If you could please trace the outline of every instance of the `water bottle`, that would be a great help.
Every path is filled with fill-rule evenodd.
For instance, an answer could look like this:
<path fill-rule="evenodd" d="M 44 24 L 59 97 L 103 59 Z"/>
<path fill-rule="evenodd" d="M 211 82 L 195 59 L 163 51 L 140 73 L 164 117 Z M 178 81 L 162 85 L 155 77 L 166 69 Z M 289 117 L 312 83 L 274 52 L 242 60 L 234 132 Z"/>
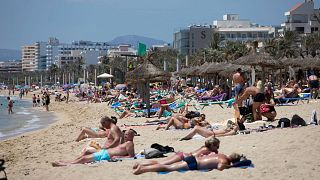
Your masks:
<path fill-rule="evenodd" d="M 281 128 L 284 128 L 284 122 L 281 122 Z"/>

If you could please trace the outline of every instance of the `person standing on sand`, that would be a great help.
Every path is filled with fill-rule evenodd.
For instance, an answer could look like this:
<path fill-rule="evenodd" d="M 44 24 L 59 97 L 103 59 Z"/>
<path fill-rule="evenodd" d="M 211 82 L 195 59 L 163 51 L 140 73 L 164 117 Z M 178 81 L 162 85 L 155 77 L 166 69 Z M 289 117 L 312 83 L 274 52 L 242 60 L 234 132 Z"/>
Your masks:
<path fill-rule="evenodd" d="M 8 114 L 13 114 L 13 101 L 9 98 L 11 97 L 7 97 L 8 103 Z"/>
<path fill-rule="evenodd" d="M 239 93 L 244 89 L 245 81 L 246 83 L 245 79 L 244 74 L 241 69 L 242 68 L 238 68 L 236 72 L 233 76 L 233 82 L 235 86 L 235 99 L 236 101 L 239 97 Z"/>
<path fill-rule="evenodd" d="M 108 148 L 104 148 L 99 146 L 99 150 L 98 152 L 88 151 L 83 152 L 79 157 L 73 160 L 69 161 L 57 161 L 52 163 L 52 166 L 57 167 L 61 166 L 65 166 L 73 164 L 82 164 L 90 162 L 94 162 L 99 161 L 106 160 L 110 161 L 113 158 L 121 158 L 128 157 L 126 158 L 134 157 L 135 153 L 133 140 L 135 132 L 131 129 L 128 129 L 124 134 L 124 138 L 125 142 L 123 144 L 119 144 L 116 146 Z"/>
<path fill-rule="evenodd" d="M 49 111 L 50 97 L 50 95 L 46 92 L 44 92 L 44 105 L 46 109 L 46 111 Z"/>
<path fill-rule="evenodd" d="M 66 103 L 68 103 L 69 99 L 69 95 L 70 93 L 68 88 L 67 87 L 67 91 L 66 94 L 67 92 Z"/>

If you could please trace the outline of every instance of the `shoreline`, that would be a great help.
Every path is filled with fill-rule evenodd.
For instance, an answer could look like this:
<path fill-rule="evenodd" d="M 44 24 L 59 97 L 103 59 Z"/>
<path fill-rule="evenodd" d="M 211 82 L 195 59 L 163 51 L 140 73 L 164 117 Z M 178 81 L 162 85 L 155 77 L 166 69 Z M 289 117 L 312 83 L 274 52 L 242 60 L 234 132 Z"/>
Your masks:
<path fill-rule="evenodd" d="M 62 115 L 59 113 L 52 111 L 47 112 L 42 108 L 45 108 L 41 106 L 39 107 L 32 107 L 32 103 L 30 102 L 31 107 L 22 107 L 24 109 L 35 112 L 36 113 L 31 115 L 36 116 L 37 120 L 38 118 L 37 122 L 31 123 L 30 125 L 28 121 L 23 126 L 19 128 L 15 128 L 15 129 L 5 133 L 10 135 L 6 135 L 2 133 L 5 137 L 4 138 L 0 138 L 0 143 L 4 141 L 10 140 L 21 137 L 22 136 L 26 136 L 26 135 L 39 132 L 48 128 L 59 120 Z M 27 95 L 29 96 L 24 96 L 24 98 L 18 100 L 20 101 L 27 102 L 31 101 L 31 94 L 34 94 L 32 93 L 31 93 Z M 20 98 L 19 97 L 18 95 L 12 95 L 10 97 Z M 0 94 L 0 96 L 6 97 L 8 95 L 4 94 Z M 14 112 L 13 116 L 18 113 Z M 50 113 L 50 115 L 49 116 L 45 113 Z M 29 125 L 32 127 L 25 127 Z M 24 113 L 22 113 L 17 114 L 20 115 Z M 29 120 L 29 121 L 33 121 L 33 119 Z M 22 108 L 21 107 L 17 107 L 20 108 Z"/>

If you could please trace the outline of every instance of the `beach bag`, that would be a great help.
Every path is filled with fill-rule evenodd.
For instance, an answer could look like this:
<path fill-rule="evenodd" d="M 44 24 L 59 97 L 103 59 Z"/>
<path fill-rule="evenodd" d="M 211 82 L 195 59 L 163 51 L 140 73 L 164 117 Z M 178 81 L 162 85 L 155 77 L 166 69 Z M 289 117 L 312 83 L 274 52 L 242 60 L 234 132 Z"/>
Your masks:
<path fill-rule="evenodd" d="M 144 149 L 145 160 L 146 159 L 159 158 L 164 157 L 164 154 L 157 149 L 153 148 L 147 148 L 149 149 Z"/>
<path fill-rule="evenodd" d="M 200 117 L 200 112 L 194 111 L 189 111 L 185 116 L 186 118 L 191 119 L 196 117 Z"/>
<path fill-rule="evenodd" d="M 239 107 L 239 109 L 240 115 L 245 116 L 249 114 L 252 114 L 252 106 L 242 106 L 244 107 Z"/>
<path fill-rule="evenodd" d="M 287 118 L 281 118 L 278 122 L 278 123 L 277 127 L 281 127 L 282 122 L 283 124 L 284 129 L 286 127 L 290 127 L 291 125 L 290 120 Z"/>
<path fill-rule="evenodd" d="M 294 115 L 293 116 L 291 120 L 291 125 L 294 126 L 306 126 L 306 124 L 305 120 L 296 114 Z"/>
<path fill-rule="evenodd" d="M 262 104 L 260 107 L 260 112 L 262 113 L 266 113 L 270 112 L 270 106 L 266 105 L 267 104 Z"/>
<path fill-rule="evenodd" d="M 151 145 L 151 148 L 157 149 L 158 150 L 162 153 L 164 154 L 172 152 L 174 152 L 174 148 L 172 147 L 167 146 L 163 146 L 157 143 L 155 143 Z"/>

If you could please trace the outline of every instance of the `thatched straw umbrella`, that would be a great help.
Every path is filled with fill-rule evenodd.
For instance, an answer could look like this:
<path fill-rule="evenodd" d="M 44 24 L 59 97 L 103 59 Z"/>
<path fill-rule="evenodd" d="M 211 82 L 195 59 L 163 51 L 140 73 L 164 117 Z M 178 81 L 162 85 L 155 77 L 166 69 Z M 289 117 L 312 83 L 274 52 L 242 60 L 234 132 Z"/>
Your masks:
<path fill-rule="evenodd" d="M 149 88 L 150 81 L 161 80 L 167 80 L 171 75 L 170 73 L 163 71 L 162 70 L 158 68 L 149 61 L 150 55 L 149 55 L 148 59 L 145 60 L 142 64 L 132 71 L 128 72 L 126 76 L 126 80 L 128 81 L 140 83 L 141 84 L 143 88 L 142 92 L 143 102 L 145 102 L 147 106 L 148 110 L 148 116 L 150 116 L 150 86 Z"/>
<path fill-rule="evenodd" d="M 267 53 L 263 52 L 259 52 L 261 53 L 252 53 L 246 56 L 241 57 L 238 59 L 232 62 L 233 64 L 244 65 L 253 66 L 254 68 L 257 66 L 261 67 L 262 69 L 262 77 L 263 75 L 262 82 L 264 83 L 265 72 L 265 68 L 282 68 L 283 66 L 282 62 L 278 60 L 275 59 Z M 254 78 L 256 77 L 252 77 L 252 80 L 256 79 Z"/>
<path fill-rule="evenodd" d="M 304 58 L 303 57 L 302 63 L 302 67 L 306 68 L 307 69 L 319 69 L 320 67 L 320 61 L 319 57 L 316 57 L 308 56 Z"/>
<path fill-rule="evenodd" d="M 179 74 L 181 76 L 187 76 L 187 75 L 191 68 L 189 67 L 187 68 L 183 68 L 179 71 L 181 72 L 176 73 Z"/>

